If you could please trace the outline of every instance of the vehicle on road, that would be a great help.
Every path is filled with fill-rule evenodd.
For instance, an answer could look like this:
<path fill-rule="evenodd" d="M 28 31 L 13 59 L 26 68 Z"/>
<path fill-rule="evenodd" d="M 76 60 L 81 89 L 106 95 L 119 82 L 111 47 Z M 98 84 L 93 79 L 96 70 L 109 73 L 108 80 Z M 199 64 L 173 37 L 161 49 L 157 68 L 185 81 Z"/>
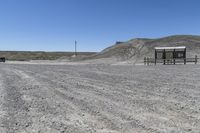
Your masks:
<path fill-rule="evenodd" d="M 6 61 L 5 57 L 0 57 L 0 62 L 5 62 Z"/>

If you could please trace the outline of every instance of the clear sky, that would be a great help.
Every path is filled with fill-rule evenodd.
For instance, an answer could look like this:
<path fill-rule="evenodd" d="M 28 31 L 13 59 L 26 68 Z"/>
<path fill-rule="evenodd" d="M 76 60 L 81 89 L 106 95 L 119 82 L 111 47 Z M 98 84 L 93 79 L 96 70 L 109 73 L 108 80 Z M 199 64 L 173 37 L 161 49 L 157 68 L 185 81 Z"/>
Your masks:
<path fill-rule="evenodd" d="M 200 35 L 200 0 L 0 0 L 0 50 L 20 50 L 43 51 L 74 51 L 74 41 L 77 40 L 78 44 L 78 51 L 99 51 L 113 44 L 117 41 L 125 41 L 134 38 L 141 38 L 145 37 L 150 38 L 156 38 L 170 35 L 181 34 L 187 34 Z"/>

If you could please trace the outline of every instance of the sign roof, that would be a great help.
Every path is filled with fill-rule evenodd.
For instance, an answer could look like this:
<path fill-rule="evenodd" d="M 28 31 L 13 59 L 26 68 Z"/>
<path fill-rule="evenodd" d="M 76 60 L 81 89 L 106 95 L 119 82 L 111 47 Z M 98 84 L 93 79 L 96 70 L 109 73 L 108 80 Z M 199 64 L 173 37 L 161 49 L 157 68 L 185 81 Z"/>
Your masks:
<path fill-rule="evenodd" d="M 156 50 L 165 50 L 163 49 L 167 50 L 180 49 L 185 49 L 187 47 L 183 46 L 180 46 L 176 47 L 155 47 Z"/>

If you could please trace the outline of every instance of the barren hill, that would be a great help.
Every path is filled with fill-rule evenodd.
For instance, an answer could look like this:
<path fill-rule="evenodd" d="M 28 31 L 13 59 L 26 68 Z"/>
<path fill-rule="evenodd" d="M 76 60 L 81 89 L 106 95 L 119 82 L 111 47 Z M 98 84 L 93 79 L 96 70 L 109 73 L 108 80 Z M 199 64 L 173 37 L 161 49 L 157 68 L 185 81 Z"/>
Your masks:
<path fill-rule="evenodd" d="M 105 49 L 101 52 L 96 54 L 89 57 L 89 59 L 98 59 L 105 58 L 118 61 L 125 61 L 138 62 L 142 62 L 145 56 L 146 57 L 153 57 L 154 55 L 154 47 L 159 46 L 186 46 L 187 48 L 187 57 L 194 57 L 195 55 L 200 56 L 200 36 L 184 35 L 178 35 L 174 36 L 171 36 L 157 39 L 153 39 L 139 38 L 130 40 L 126 42 L 118 42 L 112 46 Z"/>
<path fill-rule="evenodd" d="M 200 56 L 200 36 L 186 35 L 174 35 L 176 36 L 171 36 L 162 38 L 154 39 L 140 38 L 132 39 L 128 41 L 124 42 L 118 42 L 115 44 L 109 47 L 98 53 L 90 52 L 79 52 L 77 57 L 73 59 L 74 52 L 43 52 L 15 51 L 0 51 L 0 57 L 6 57 L 6 59 L 11 60 L 56 60 L 60 59 L 72 61 L 85 61 L 90 62 L 107 63 L 111 62 L 112 63 L 120 62 L 141 63 L 143 62 L 144 57 L 154 57 L 154 47 L 159 46 L 186 46 L 187 50 L 187 57 L 194 57 L 196 54 L 199 58 Z"/>

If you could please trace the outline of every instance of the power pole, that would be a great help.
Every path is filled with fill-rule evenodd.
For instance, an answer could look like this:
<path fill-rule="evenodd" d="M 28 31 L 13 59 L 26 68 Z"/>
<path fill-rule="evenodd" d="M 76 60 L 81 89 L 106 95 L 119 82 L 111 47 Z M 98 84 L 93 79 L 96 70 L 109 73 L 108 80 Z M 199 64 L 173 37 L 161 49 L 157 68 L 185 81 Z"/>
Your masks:
<path fill-rule="evenodd" d="M 77 41 L 75 39 L 75 56 L 77 56 Z"/>

